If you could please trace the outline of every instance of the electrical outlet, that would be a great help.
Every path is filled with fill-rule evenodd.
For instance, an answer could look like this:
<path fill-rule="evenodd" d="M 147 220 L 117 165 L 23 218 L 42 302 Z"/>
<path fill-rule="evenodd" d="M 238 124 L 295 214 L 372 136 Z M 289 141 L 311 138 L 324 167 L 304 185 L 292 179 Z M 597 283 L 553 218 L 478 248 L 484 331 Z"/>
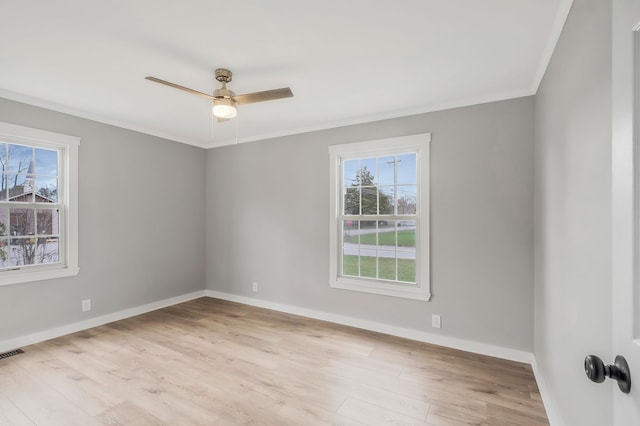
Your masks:
<path fill-rule="evenodd" d="M 441 316 L 439 315 L 434 315 L 436 314 L 432 315 L 432 327 L 435 328 L 441 328 Z"/>
<path fill-rule="evenodd" d="M 253 282 L 252 285 L 252 291 L 254 292 L 258 292 L 258 284 L 257 282 Z"/>
<path fill-rule="evenodd" d="M 86 312 L 91 310 L 91 299 L 86 299 L 82 301 L 82 312 Z"/>

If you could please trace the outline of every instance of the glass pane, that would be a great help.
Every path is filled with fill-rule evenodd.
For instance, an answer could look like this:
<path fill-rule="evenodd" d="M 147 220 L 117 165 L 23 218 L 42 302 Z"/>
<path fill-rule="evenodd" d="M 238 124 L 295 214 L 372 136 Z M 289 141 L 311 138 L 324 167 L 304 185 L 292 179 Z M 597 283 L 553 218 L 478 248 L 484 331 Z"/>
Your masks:
<path fill-rule="evenodd" d="M 16 173 L 27 173 L 32 162 L 33 156 L 33 148 L 21 145 L 17 145 L 9 144 L 9 164 L 8 171 Z M 34 170 L 29 171 L 34 174 Z"/>
<path fill-rule="evenodd" d="M 368 249 L 362 250 L 361 248 L 361 253 L 366 253 L 368 254 L 373 253 L 373 256 L 360 256 L 360 276 L 370 278 L 377 278 L 377 259 L 375 256 L 375 249 L 372 250 Z"/>
<path fill-rule="evenodd" d="M 359 160 L 345 160 L 343 164 L 343 183 L 344 187 L 357 186 L 358 184 L 357 175 L 358 177 L 359 164 Z"/>
<path fill-rule="evenodd" d="M 377 202 L 378 204 L 377 194 L 378 192 L 376 187 L 366 186 L 362 188 L 362 196 L 361 200 L 362 204 L 362 215 L 373 215 L 377 214 Z"/>
<path fill-rule="evenodd" d="M 9 219 L 11 224 L 11 228 L 9 231 L 12 236 L 27 235 L 35 235 L 35 209 L 9 209 Z"/>
<path fill-rule="evenodd" d="M 362 239 L 364 234 L 373 233 L 377 232 L 376 231 L 377 225 L 377 221 L 360 221 L 360 224 L 359 222 L 361 236 L 359 237 Z"/>
<path fill-rule="evenodd" d="M 375 246 L 377 243 L 377 230 L 375 224 L 375 222 L 371 221 L 361 221 L 361 228 L 359 232 L 359 244 L 367 246 Z"/>
<path fill-rule="evenodd" d="M 359 225 L 359 221 L 349 220 L 344 220 L 343 225 L 343 275 L 355 276 L 359 276 L 359 236 L 360 232 Z"/>
<path fill-rule="evenodd" d="M 36 202 L 43 202 L 54 203 L 58 201 L 58 197 L 57 178 L 51 177 L 38 177 L 36 184 Z"/>
<path fill-rule="evenodd" d="M 57 151 L 50 150 L 37 148 L 35 150 L 35 173 L 39 175 L 56 176 L 58 175 Z"/>
<path fill-rule="evenodd" d="M 398 258 L 398 281 L 413 283 L 417 282 L 416 281 L 416 276 L 415 259 L 404 259 Z"/>
<path fill-rule="evenodd" d="M 395 221 L 379 220 L 378 222 L 378 226 L 379 232 L 384 232 L 393 230 L 395 227 Z"/>
<path fill-rule="evenodd" d="M 344 194 L 344 215 L 360 215 L 360 188 L 356 187 L 349 187 L 345 189 Z"/>
<path fill-rule="evenodd" d="M 25 175 L 8 175 L 9 189 L 9 201 L 22 202 L 33 202 L 33 194 L 35 182 L 33 177 Z"/>
<path fill-rule="evenodd" d="M 10 240 L 9 261 L 9 266 L 30 265 L 35 263 L 36 253 L 36 237 L 23 237 L 21 238 L 13 238 Z"/>
<path fill-rule="evenodd" d="M 359 274 L 359 258 L 357 255 L 353 255 L 343 254 L 343 276 L 353 276 L 357 277 Z"/>
<path fill-rule="evenodd" d="M 37 209 L 37 235 L 55 235 L 59 233 L 59 213 L 58 209 Z"/>
<path fill-rule="evenodd" d="M 396 280 L 396 261 L 394 252 L 389 252 L 385 251 L 380 253 L 379 262 L 379 278 L 389 280 Z"/>
<path fill-rule="evenodd" d="M 5 238 L 1 238 L 3 239 L 0 239 L 0 267 L 7 267 L 9 264 L 9 256 L 8 252 L 9 246 L 9 240 Z"/>
<path fill-rule="evenodd" d="M 359 236 L 360 232 L 359 227 L 359 221 L 353 220 L 344 220 L 343 223 L 343 243 L 358 244 L 359 242 Z"/>
<path fill-rule="evenodd" d="M 414 153 L 412 154 L 405 154 L 397 156 L 397 182 L 399 185 L 406 184 L 417 184 L 416 169 L 416 154 Z"/>
<path fill-rule="evenodd" d="M 377 235 L 378 239 L 377 244 L 380 246 L 385 246 L 385 249 L 390 250 L 394 252 L 393 256 L 395 257 L 396 238 L 396 232 L 395 228 L 391 227 L 380 227 Z"/>
<path fill-rule="evenodd" d="M 406 185 L 402 186 L 398 186 L 398 201 L 397 199 L 398 210 L 397 214 L 401 215 L 404 214 L 416 214 L 416 201 L 417 187 L 414 185 Z"/>
<path fill-rule="evenodd" d="M 55 263 L 59 261 L 59 241 L 57 237 L 51 237 L 47 238 L 37 238 L 36 263 L 42 264 L 46 264 Z"/>
<path fill-rule="evenodd" d="M 9 217 L 9 212 L 7 208 L 0 208 L 0 236 L 7 236 L 10 228 Z"/>
<path fill-rule="evenodd" d="M 397 236 L 397 251 L 396 255 L 398 259 L 397 267 L 398 281 L 413 283 L 417 282 L 416 281 L 416 221 L 398 221 Z"/>
<path fill-rule="evenodd" d="M 394 214 L 395 196 L 394 186 L 381 186 L 379 189 L 379 214 Z"/>
<path fill-rule="evenodd" d="M 395 181 L 395 156 L 387 156 L 378 158 L 379 185 L 394 185 Z"/>
<path fill-rule="evenodd" d="M 371 186 L 377 184 L 376 173 L 377 175 L 376 164 L 376 158 L 366 158 L 360 160 L 360 174 L 359 178 L 361 186 Z"/>
<path fill-rule="evenodd" d="M 399 248 L 413 248 L 414 255 L 413 257 L 415 260 L 415 251 L 416 221 L 398 221 L 397 238 L 397 244 Z"/>

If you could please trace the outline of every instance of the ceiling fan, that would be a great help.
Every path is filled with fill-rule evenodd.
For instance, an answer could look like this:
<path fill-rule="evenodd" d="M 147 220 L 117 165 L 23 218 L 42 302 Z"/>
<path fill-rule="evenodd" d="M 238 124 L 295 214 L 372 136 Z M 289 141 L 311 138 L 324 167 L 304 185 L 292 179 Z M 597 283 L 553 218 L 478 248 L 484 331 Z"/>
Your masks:
<path fill-rule="evenodd" d="M 229 69 L 220 68 L 215 70 L 215 79 L 221 83 L 221 88 L 214 90 L 213 95 L 208 94 L 176 84 L 150 76 L 145 77 L 145 79 L 210 99 L 213 104 L 213 115 L 217 117 L 219 121 L 225 121 L 236 117 L 237 113 L 237 105 L 241 105 L 292 97 L 293 93 L 289 87 L 237 95 L 231 90 L 227 88 L 227 84 L 232 81 L 232 73 Z"/>

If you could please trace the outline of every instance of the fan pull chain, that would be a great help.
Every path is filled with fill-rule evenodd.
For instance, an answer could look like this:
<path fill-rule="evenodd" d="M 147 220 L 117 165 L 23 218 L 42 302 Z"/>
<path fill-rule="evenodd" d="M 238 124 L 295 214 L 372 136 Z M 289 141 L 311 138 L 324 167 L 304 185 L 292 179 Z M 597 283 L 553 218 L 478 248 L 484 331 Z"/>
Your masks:
<path fill-rule="evenodd" d="M 213 142 L 215 141 L 214 134 L 214 122 L 216 118 L 215 117 L 213 114 L 210 114 L 211 118 L 211 141 Z"/>
<path fill-rule="evenodd" d="M 235 143 L 237 146 L 238 142 L 238 126 L 239 116 L 236 116 L 234 120 L 235 122 Z"/>

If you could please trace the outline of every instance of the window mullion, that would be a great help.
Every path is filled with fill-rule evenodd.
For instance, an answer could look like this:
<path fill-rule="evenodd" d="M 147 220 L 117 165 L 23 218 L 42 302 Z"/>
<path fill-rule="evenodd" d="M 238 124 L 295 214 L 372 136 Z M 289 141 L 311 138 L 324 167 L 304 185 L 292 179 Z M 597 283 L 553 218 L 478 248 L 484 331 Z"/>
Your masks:
<path fill-rule="evenodd" d="M 5 163 L 3 166 L 3 171 L 2 169 L 3 174 L 3 178 L 5 183 L 4 188 L 4 195 L 2 200 L 8 200 L 8 189 L 9 187 L 7 171 L 8 173 L 8 156 L 9 144 L 5 144 Z"/>
<path fill-rule="evenodd" d="M 418 220 L 417 215 L 397 215 L 387 214 L 385 215 L 339 215 L 338 218 L 340 220 L 361 220 L 365 221 L 386 220 L 414 221 Z"/>

